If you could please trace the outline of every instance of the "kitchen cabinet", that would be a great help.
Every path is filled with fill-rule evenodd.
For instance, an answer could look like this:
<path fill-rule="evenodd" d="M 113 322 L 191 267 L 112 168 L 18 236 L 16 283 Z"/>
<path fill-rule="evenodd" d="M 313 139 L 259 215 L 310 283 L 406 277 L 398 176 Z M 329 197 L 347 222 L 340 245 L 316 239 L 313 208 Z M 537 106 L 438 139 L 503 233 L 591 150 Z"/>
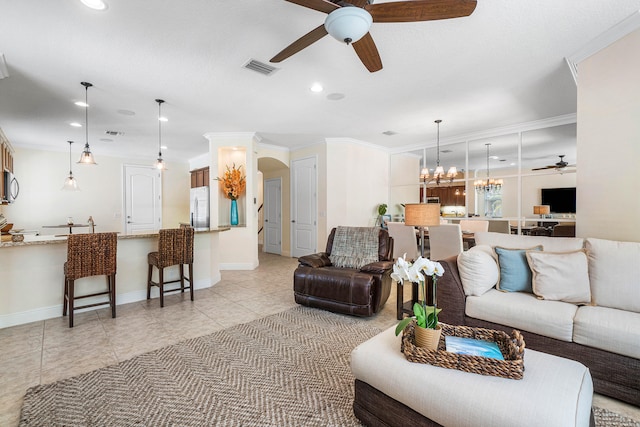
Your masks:
<path fill-rule="evenodd" d="M 209 166 L 204 168 L 197 169 L 190 171 L 191 179 L 191 188 L 195 188 L 205 186 L 209 186 L 209 181 L 210 177 L 209 170 Z"/>
<path fill-rule="evenodd" d="M 14 172 L 13 163 L 14 155 L 14 151 L 11 145 L 4 134 L 0 128 L 0 201 L 6 200 L 5 189 L 5 176 L 4 172 Z M 6 204 L 6 202 L 2 202 L 2 204 Z"/>
<path fill-rule="evenodd" d="M 439 186 L 437 187 L 427 187 L 427 197 L 439 197 L 440 202 L 441 206 L 465 206 L 465 186 Z M 419 192 L 421 192 L 420 197 L 421 196 L 420 200 L 422 200 L 422 186 Z"/>

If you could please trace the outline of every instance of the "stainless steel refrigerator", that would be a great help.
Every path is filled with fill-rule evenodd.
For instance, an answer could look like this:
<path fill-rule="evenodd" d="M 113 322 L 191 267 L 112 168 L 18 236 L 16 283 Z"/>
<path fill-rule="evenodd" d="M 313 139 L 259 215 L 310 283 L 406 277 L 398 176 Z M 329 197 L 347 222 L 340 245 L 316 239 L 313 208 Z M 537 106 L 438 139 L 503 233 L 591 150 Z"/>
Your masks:
<path fill-rule="evenodd" d="M 190 225 L 196 230 L 208 230 L 210 227 L 210 220 L 209 187 L 207 186 L 202 187 L 192 188 L 190 191 Z"/>

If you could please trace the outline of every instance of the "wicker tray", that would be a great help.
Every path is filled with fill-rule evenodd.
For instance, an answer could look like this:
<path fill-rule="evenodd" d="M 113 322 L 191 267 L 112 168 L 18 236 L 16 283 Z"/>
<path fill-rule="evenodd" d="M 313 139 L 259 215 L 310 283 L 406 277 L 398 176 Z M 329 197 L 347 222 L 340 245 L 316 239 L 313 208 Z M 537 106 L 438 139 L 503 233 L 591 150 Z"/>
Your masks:
<path fill-rule="evenodd" d="M 524 362 L 523 358 L 525 346 L 524 340 L 519 331 L 513 330 L 511 338 L 506 332 L 488 329 L 463 326 L 453 326 L 441 323 L 442 333 L 437 350 L 430 350 L 415 346 L 414 329 L 414 322 L 405 327 L 403 334 L 401 349 L 407 359 L 412 362 L 430 364 L 436 366 L 484 375 L 497 376 L 512 379 L 522 379 L 524 371 Z M 503 355 L 504 360 L 479 356 L 475 356 L 452 353 L 445 350 L 445 339 L 447 335 L 452 336 L 477 339 L 496 342 Z"/>

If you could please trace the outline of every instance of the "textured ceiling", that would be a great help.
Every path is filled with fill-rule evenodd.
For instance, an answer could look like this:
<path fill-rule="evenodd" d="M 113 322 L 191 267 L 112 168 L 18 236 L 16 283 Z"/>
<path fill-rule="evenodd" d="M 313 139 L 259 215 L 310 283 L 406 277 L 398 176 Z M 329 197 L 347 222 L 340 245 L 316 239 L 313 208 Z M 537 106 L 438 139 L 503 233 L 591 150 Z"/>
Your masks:
<path fill-rule="evenodd" d="M 441 137 L 449 137 L 576 112 L 576 88 L 564 58 L 639 9 L 640 0 L 538 0 L 479 0 L 475 12 L 467 18 L 415 23 L 373 24 L 371 31 L 385 67 L 378 73 L 368 73 L 351 48 L 328 36 L 278 65 L 279 70 L 269 77 L 241 68 L 251 58 L 266 62 L 291 42 L 322 23 L 326 15 L 282 0 L 108 1 L 109 7 L 104 13 L 89 10 L 78 1 L 0 0 L 0 51 L 5 57 L 10 77 L 0 80 L 0 126 L 14 145 L 67 150 L 67 139 L 79 142 L 74 148 L 79 153 L 85 130 L 69 127 L 70 121 L 84 122 L 84 110 L 72 103 L 85 97 L 81 80 L 95 84 L 89 91 L 89 140 L 94 154 L 119 154 L 138 159 L 155 158 L 158 142 L 156 97 L 166 99 L 162 112 L 169 120 L 163 127 L 164 158 L 184 161 L 207 151 L 208 145 L 202 135 L 207 132 L 258 132 L 263 142 L 292 148 L 319 142 L 328 137 L 354 138 L 395 151 L 435 143 L 435 119 L 442 118 Z M 308 87 L 317 80 L 326 88 L 323 93 L 312 93 Z M 124 132 L 123 136 L 105 136 L 105 130 Z M 329 94 L 345 94 L 341 100 L 330 100 Z M 119 110 L 134 111 L 135 115 L 122 114 Z"/>

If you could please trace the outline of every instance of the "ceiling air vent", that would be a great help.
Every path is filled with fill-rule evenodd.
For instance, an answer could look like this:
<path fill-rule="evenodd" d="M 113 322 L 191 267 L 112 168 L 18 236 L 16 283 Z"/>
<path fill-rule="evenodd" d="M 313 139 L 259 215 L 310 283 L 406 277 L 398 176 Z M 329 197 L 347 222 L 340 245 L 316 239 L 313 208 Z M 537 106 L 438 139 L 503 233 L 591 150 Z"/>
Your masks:
<path fill-rule="evenodd" d="M 261 74 L 268 76 L 272 74 L 279 69 L 268 64 L 258 61 L 254 59 L 250 59 L 248 62 L 243 65 L 243 69 L 244 68 L 255 71 Z"/>
<path fill-rule="evenodd" d="M 106 135 L 115 136 L 120 136 L 124 135 L 124 132 L 116 131 L 106 130 L 105 133 Z"/>

